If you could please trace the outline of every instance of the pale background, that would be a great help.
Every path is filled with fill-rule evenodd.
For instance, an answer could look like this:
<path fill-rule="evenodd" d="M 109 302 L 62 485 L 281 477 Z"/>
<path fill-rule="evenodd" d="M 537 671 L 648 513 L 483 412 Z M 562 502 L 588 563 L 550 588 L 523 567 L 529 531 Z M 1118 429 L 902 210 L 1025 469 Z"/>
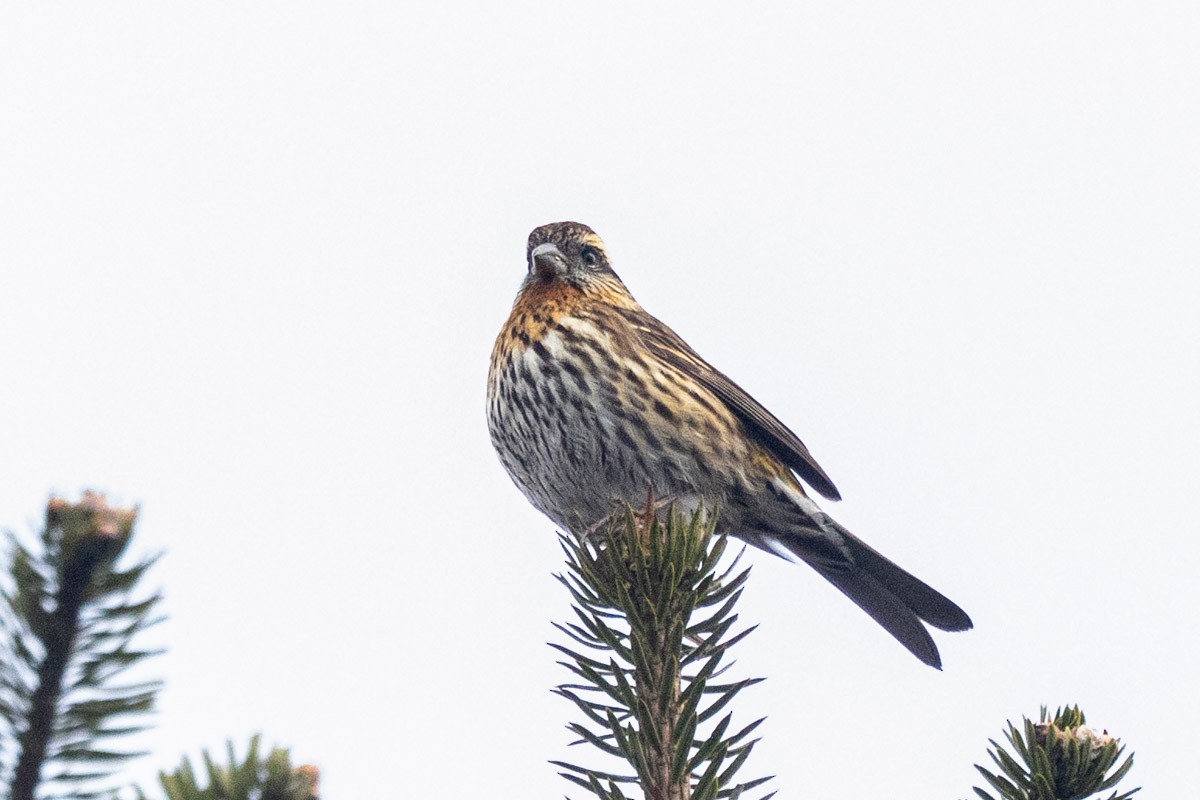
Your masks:
<path fill-rule="evenodd" d="M 598 230 L 634 295 L 799 432 L 844 493 L 833 515 L 970 611 L 976 631 L 939 637 L 946 671 L 926 669 L 810 570 L 759 554 L 741 617 L 762 627 L 740 650 L 741 669 L 770 679 L 744 695 L 737 719 L 770 713 L 745 777 L 772 772 L 783 797 L 968 797 L 989 737 L 1041 704 L 1076 703 L 1138 752 L 1131 783 L 1160 798 L 1194 791 L 1197 643 L 1200 267 L 1200 7 L 1193 3 L 842 3 L 757 6 L 519 3 L 4 3 L 0 35 L 0 525 L 29 534 L 48 493 L 95 487 L 143 508 L 137 545 L 168 552 L 150 580 L 167 592 L 161 711 L 146 757 L 124 773 L 148 784 L 156 769 L 258 731 L 323 769 L 325 797 L 575 797 L 546 759 L 592 756 L 564 748 L 573 708 L 547 691 L 565 676 L 545 642 L 568 612 L 553 525 L 531 509 L 503 473 L 488 441 L 482 404 L 489 351 L 523 273 L 526 233 L 545 221 L 579 219 Z"/>

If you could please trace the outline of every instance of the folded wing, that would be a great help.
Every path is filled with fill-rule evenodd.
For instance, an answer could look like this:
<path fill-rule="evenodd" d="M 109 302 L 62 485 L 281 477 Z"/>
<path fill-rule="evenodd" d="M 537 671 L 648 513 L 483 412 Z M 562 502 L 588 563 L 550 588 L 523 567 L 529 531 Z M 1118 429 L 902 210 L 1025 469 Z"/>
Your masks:
<path fill-rule="evenodd" d="M 831 500 L 841 500 L 840 493 L 798 436 L 734 382 L 702 358 L 673 331 L 656 319 L 642 312 L 642 318 L 634 322 L 646 345 L 657 358 L 689 375 L 719 398 L 731 411 L 745 423 L 750 436 L 766 447 L 822 496 Z"/>

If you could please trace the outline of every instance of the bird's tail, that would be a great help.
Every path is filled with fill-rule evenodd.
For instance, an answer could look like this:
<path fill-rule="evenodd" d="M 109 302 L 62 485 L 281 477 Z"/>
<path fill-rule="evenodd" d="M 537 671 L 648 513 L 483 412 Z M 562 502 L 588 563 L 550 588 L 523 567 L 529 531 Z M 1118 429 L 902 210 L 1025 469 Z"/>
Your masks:
<path fill-rule="evenodd" d="M 941 669 L 940 653 L 923 622 L 944 631 L 963 631 L 974 627 L 968 615 L 953 602 L 882 555 L 837 523 L 826 517 L 826 523 L 842 535 L 852 563 L 835 565 L 813 559 L 811 550 L 806 551 L 802 545 L 789 548 L 845 594 L 881 625 L 921 661 L 936 668 Z"/>

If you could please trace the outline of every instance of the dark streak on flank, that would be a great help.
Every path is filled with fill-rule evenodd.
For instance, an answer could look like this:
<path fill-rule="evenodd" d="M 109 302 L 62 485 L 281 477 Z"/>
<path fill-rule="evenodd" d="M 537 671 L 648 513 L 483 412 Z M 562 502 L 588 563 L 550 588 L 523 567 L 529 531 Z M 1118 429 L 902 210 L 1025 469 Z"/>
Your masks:
<path fill-rule="evenodd" d="M 637 443 L 624 425 L 618 425 L 616 428 L 616 432 L 618 437 L 623 444 L 635 451 L 639 450 L 639 447 Z"/>
<path fill-rule="evenodd" d="M 625 369 L 625 375 L 628 380 L 638 388 L 636 390 L 644 392 L 646 389 L 646 383 L 631 367 L 627 366 Z"/>
<path fill-rule="evenodd" d="M 579 387 L 581 391 L 587 394 L 592 394 L 592 387 L 588 382 L 581 367 L 572 360 L 566 359 L 561 362 L 561 366 L 564 371 L 569 374 Z"/>

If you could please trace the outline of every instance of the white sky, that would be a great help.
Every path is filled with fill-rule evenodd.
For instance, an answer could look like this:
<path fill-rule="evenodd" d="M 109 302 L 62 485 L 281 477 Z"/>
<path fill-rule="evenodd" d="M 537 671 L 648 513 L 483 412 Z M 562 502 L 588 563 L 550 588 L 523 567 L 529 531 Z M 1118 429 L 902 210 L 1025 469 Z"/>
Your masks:
<path fill-rule="evenodd" d="M 773 773 L 782 797 L 965 797 L 1005 719 L 1074 701 L 1138 753 L 1132 781 L 1158 797 L 1182 796 L 1194 787 L 1198 621 L 1196 492 L 1200 441 L 1200 89 L 1200 7 L 1193 3 L 838 3 L 754 8 L 513 3 L 4 3 L 0 33 L 0 525 L 29 533 L 48 493 L 95 487 L 143 508 L 138 544 L 168 552 L 152 579 L 167 591 L 161 712 L 148 757 L 126 772 L 148 785 L 156 769 L 258 731 L 322 768 L 325 797 L 561 797 L 568 789 L 546 760 L 590 756 L 564 748 L 572 708 L 547 690 L 566 676 L 545 642 L 568 612 L 554 530 L 512 487 L 491 450 L 483 414 L 487 356 L 522 275 L 525 235 L 541 222 L 575 218 L 597 229 L 635 296 L 800 433 L 847 498 L 829 510 L 856 533 L 960 603 L 977 622 L 973 633 L 938 636 L 946 671 L 926 669 L 812 571 L 758 553 L 741 619 L 762 625 L 740 651 L 741 669 L 770 679 L 745 695 L 737 719 L 770 714 L 745 776 Z"/>

